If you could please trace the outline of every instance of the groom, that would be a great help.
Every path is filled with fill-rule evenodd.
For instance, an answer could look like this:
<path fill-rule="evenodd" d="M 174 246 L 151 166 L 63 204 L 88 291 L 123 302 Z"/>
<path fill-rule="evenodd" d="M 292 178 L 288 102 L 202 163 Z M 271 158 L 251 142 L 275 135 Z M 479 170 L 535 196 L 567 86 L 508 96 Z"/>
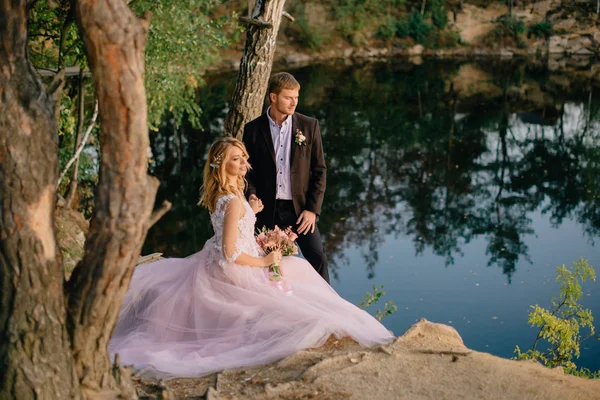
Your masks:
<path fill-rule="evenodd" d="M 271 104 L 266 113 L 245 125 L 243 141 L 248 151 L 252 168 L 247 176 L 248 186 L 247 193 L 249 200 L 262 201 L 264 208 L 257 216 L 256 227 L 260 229 L 264 226 L 271 229 L 276 225 L 283 229 L 290 225 L 298 235 L 297 242 L 304 257 L 329 284 L 329 276 L 326 257 L 317 225 L 317 220 L 321 210 L 326 184 L 326 169 L 318 120 L 295 112 L 298 101 L 300 85 L 291 74 L 283 72 L 272 76 L 269 83 L 268 93 Z"/>

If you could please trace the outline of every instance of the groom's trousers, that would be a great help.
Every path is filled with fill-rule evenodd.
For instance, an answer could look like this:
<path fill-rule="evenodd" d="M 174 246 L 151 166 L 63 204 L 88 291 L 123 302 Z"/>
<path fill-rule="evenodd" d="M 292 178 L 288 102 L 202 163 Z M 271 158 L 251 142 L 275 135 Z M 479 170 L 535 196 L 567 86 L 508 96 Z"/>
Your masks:
<path fill-rule="evenodd" d="M 325 253 L 318 228 L 315 221 L 315 228 L 313 233 L 309 232 L 305 234 L 300 234 L 297 230 L 299 225 L 296 223 L 298 216 L 295 211 L 292 200 L 276 200 L 274 220 L 274 224 L 285 230 L 290 225 L 294 232 L 298 234 L 297 243 L 304 257 L 323 278 L 329 283 L 328 261 Z"/>

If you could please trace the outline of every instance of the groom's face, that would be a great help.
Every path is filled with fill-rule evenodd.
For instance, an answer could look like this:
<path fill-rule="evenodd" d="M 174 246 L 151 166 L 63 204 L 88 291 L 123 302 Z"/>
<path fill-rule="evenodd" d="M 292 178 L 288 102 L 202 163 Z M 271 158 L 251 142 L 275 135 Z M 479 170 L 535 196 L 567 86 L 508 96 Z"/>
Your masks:
<path fill-rule="evenodd" d="M 294 114 L 298 101 L 299 95 L 299 89 L 282 89 L 279 94 L 272 93 L 270 94 L 271 100 L 271 106 L 277 109 L 281 113 L 285 115 L 290 115 Z"/>

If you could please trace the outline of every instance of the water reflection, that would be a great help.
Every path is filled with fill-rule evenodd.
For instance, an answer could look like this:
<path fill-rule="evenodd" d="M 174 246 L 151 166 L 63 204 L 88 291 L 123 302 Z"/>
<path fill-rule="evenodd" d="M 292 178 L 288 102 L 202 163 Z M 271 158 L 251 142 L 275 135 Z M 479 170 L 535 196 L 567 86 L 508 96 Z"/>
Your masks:
<path fill-rule="evenodd" d="M 519 260 L 529 260 L 525 238 L 536 233 L 530 214 L 540 210 L 557 227 L 567 218 L 576 218 L 588 241 L 600 237 L 600 90 L 591 88 L 588 81 L 572 79 L 565 84 L 563 76 L 522 64 L 425 63 L 419 66 L 396 64 L 375 65 L 344 69 L 316 65 L 293 72 L 302 84 L 299 111 L 320 119 L 328 165 L 328 183 L 320 225 L 325 238 L 334 280 L 343 263 L 346 248 L 359 247 L 370 279 L 376 275 L 379 258 L 378 250 L 387 236 L 411 236 L 416 254 L 430 250 L 451 266 L 465 244 L 478 237 L 487 240 L 486 263 L 502 269 L 509 282 Z M 235 83 L 235 74 L 211 77 L 197 99 L 204 110 L 201 131 L 185 125 L 176 129 L 168 119 L 151 138 L 154 157 L 153 172 L 161 181 L 158 200 L 169 199 L 175 207 L 149 233 L 143 252 L 160 251 L 170 256 L 184 256 L 199 250 L 206 239 L 212 235 L 208 213 L 196 206 L 205 156 L 209 145 L 221 133 L 227 98 Z"/>

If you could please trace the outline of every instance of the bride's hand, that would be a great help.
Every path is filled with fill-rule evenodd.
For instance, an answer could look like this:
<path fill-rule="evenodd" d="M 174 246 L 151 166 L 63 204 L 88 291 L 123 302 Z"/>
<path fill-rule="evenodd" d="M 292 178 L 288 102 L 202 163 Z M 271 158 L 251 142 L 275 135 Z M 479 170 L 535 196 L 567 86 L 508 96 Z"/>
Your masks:
<path fill-rule="evenodd" d="M 268 267 L 274 264 L 280 264 L 282 257 L 282 255 L 280 251 L 273 251 L 266 256 L 264 257 L 265 263 L 267 268 Z"/>
<path fill-rule="evenodd" d="M 264 208 L 264 204 L 263 206 L 262 200 L 258 199 L 255 195 L 251 195 L 249 199 L 249 203 L 254 213 L 256 214 L 263 210 Z"/>

